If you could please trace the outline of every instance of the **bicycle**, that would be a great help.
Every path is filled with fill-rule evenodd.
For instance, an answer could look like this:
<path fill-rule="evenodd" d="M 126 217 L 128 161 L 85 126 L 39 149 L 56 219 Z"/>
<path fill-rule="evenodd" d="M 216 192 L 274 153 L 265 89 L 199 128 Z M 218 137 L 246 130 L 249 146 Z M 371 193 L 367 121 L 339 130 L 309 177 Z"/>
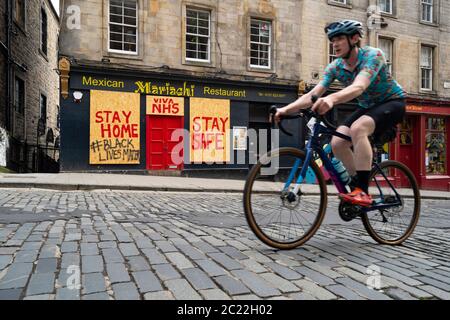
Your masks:
<path fill-rule="evenodd" d="M 340 176 L 334 167 L 320 140 L 322 135 L 336 136 L 351 142 L 350 137 L 336 131 L 336 127 L 324 116 L 320 116 L 307 109 L 296 115 L 283 117 L 278 126 L 286 135 L 293 136 L 282 125 L 282 120 L 313 116 L 316 120 L 306 147 L 306 152 L 295 147 L 284 147 L 270 151 L 261 157 L 249 172 L 245 185 L 243 199 L 245 216 L 250 228 L 261 242 L 278 249 L 293 249 L 307 242 L 318 230 L 325 216 L 328 195 L 326 182 L 323 174 L 315 160 L 319 158 L 339 193 L 349 193 L 349 188 L 341 180 Z M 388 160 L 378 163 L 374 155 L 370 181 L 370 193 L 374 201 L 370 207 L 363 207 L 346 203 L 341 200 L 339 206 L 339 215 L 345 221 L 351 221 L 357 218 L 361 219 L 366 230 L 373 239 L 380 244 L 399 245 L 412 234 L 419 218 L 420 210 L 420 194 L 416 179 L 410 169 L 398 161 Z M 319 188 L 319 194 L 316 187 L 305 184 L 306 177 L 312 170 Z M 276 163 L 278 170 L 271 175 L 261 172 Z M 372 150 L 376 153 L 375 138 L 371 136 Z M 273 116 L 276 112 L 276 106 L 272 106 L 270 112 Z M 306 209 L 297 214 L 302 205 L 306 205 Z M 318 99 L 313 95 L 313 102 Z M 274 120 L 271 127 L 275 128 Z M 306 222 L 310 225 L 305 227 Z"/>

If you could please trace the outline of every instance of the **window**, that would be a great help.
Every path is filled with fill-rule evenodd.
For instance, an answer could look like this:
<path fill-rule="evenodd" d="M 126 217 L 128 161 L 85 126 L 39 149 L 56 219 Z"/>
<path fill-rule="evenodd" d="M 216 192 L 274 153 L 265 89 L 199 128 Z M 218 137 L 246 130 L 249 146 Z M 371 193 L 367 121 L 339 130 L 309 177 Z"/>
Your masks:
<path fill-rule="evenodd" d="M 421 49 L 421 59 L 420 63 L 421 71 L 421 89 L 426 90 L 432 90 L 433 86 L 433 48 L 428 46 L 422 46 Z"/>
<path fill-rule="evenodd" d="M 337 56 L 334 49 L 332 42 L 329 42 L 329 63 L 332 63 L 336 58 L 337 60 Z"/>
<path fill-rule="evenodd" d="M 392 74 L 393 66 L 392 60 L 393 62 L 393 40 L 389 39 L 381 38 L 379 38 L 379 48 L 384 52 L 386 59 L 386 63 L 388 67 L 389 73 Z"/>
<path fill-rule="evenodd" d="M 137 54 L 138 32 L 138 9 L 136 0 L 110 0 L 109 11 L 109 51 L 113 52 L 131 54 Z"/>
<path fill-rule="evenodd" d="M 41 29 L 40 44 L 40 48 L 43 54 L 47 55 L 47 36 L 48 38 L 47 29 L 47 15 L 45 9 L 46 8 L 41 8 Z"/>
<path fill-rule="evenodd" d="M 15 7 L 14 14 L 14 18 L 17 24 L 18 24 L 22 27 L 25 27 L 25 0 L 15 0 Z"/>
<path fill-rule="evenodd" d="M 210 61 L 210 12 L 208 11 L 191 9 L 186 9 L 186 60 Z"/>
<path fill-rule="evenodd" d="M 40 109 L 39 118 L 42 119 L 43 119 L 44 125 L 44 127 L 46 127 L 47 115 L 47 98 L 45 95 L 41 94 L 40 99 Z"/>
<path fill-rule="evenodd" d="M 427 22 L 433 23 L 433 0 L 421 0 L 422 8 L 422 15 L 421 20 Z"/>
<path fill-rule="evenodd" d="M 393 13 L 393 0 L 378 0 L 378 5 L 379 7 L 381 12 L 391 14 Z"/>
<path fill-rule="evenodd" d="M 60 128 L 60 108 L 61 107 L 57 106 L 57 119 L 56 123 L 57 122 L 56 124 L 58 129 Z"/>
<path fill-rule="evenodd" d="M 346 8 L 351 8 L 352 6 L 352 0 L 328 0 L 328 4 L 331 5 L 338 6 Z"/>
<path fill-rule="evenodd" d="M 21 114 L 24 115 L 25 110 L 25 85 L 23 80 L 17 77 L 15 78 L 14 95 L 14 106 L 16 111 Z"/>
<path fill-rule="evenodd" d="M 390 145 L 389 143 L 385 143 L 383 146 L 379 147 L 377 147 L 375 155 L 378 163 L 388 160 L 389 160 L 390 156 Z M 386 171 L 385 173 L 387 173 Z"/>
<path fill-rule="evenodd" d="M 446 163 L 446 156 L 447 152 L 446 148 L 447 144 L 446 137 L 446 122 L 444 118 L 428 118 L 426 124 L 426 141 L 425 156 L 426 174 L 447 174 Z"/>
<path fill-rule="evenodd" d="M 267 69 L 271 68 L 271 44 L 272 40 L 271 29 L 271 21 L 266 21 L 254 19 L 251 19 L 250 42 L 250 67 L 267 68 Z"/>
<path fill-rule="evenodd" d="M 411 145 L 414 143 L 413 134 L 413 123 L 411 118 L 407 117 L 402 122 L 399 127 L 400 135 L 400 144 L 403 145 Z"/>

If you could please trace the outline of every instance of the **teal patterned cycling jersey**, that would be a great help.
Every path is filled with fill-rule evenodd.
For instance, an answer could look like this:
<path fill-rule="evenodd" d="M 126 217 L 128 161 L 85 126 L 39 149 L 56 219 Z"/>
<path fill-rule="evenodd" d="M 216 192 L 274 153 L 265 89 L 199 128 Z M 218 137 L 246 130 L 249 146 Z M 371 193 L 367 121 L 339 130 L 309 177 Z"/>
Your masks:
<path fill-rule="evenodd" d="M 319 83 L 328 89 L 335 79 L 342 83 L 346 86 L 350 86 L 358 75 L 366 76 L 370 81 L 370 85 L 362 95 L 357 98 L 360 107 L 365 108 L 369 108 L 388 100 L 400 98 L 406 98 L 406 93 L 396 80 L 393 79 L 389 71 L 384 54 L 380 49 L 367 46 L 359 49 L 357 64 L 354 70 L 350 71 L 342 58 L 338 58 L 328 65 L 325 70 L 323 80 Z"/>

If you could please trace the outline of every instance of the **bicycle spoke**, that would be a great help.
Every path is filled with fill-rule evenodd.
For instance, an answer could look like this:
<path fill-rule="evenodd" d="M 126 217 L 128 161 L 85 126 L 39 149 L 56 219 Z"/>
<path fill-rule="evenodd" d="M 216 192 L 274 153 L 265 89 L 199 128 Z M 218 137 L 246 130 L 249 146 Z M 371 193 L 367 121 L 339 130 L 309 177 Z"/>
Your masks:
<path fill-rule="evenodd" d="M 300 220 L 298 216 L 296 214 L 295 216 L 297 219 L 298 223 L 305 232 L 306 232 L 306 230 Z"/>

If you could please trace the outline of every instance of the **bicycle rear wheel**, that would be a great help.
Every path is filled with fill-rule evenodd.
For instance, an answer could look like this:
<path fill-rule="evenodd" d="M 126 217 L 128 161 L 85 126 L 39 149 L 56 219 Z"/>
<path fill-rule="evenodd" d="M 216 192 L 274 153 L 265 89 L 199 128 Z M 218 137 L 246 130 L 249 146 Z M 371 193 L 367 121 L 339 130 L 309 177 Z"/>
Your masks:
<path fill-rule="evenodd" d="M 281 148 L 265 155 L 256 163 L 250 171 L 244 189 L 244 210 L 247 221 L 251 229 L 260 240 L 269 246 L 280 249 L 292 249 L 303 244 L 311 238 L 318 229 L 325 215 L 327 200 L 327 193 L 325 181 L 319 168 L 314 161 L 311 162 L 308 177 L 301 186 L 295 198 L 293 192 L 289 198 L 289 192 L 295 184 L 305 161 L 305 152 L 294 148 Z M 284 187 L 297 161 L 300 165 L 293 175 L 292 182 L 287 190 Z M 307 182 L 311 182 L 315 175 L 319 186 L 304 186 Z"/>
<path fill-rule="evenodd" d="M 398 203 L 398 205 L 385 209 L 381 209 L 364 213 L 361 216 L 365 228 L 371 237 L 380 244 L 399 245 L 411 235 L 418 221 L 420 212 L 420 192 L 415 178 L 410 169 L 400 162 L 390 160 L 382 162 L 378 168 L 374 167 L 371 173 L 369 194 L 370 193 L 376 204 L 389 204 Z M 389 184 L 386 179 L 381 173 L 382 170 L 392 185 Z M 395 190 L 399 195 L 398 200 Z"/>

